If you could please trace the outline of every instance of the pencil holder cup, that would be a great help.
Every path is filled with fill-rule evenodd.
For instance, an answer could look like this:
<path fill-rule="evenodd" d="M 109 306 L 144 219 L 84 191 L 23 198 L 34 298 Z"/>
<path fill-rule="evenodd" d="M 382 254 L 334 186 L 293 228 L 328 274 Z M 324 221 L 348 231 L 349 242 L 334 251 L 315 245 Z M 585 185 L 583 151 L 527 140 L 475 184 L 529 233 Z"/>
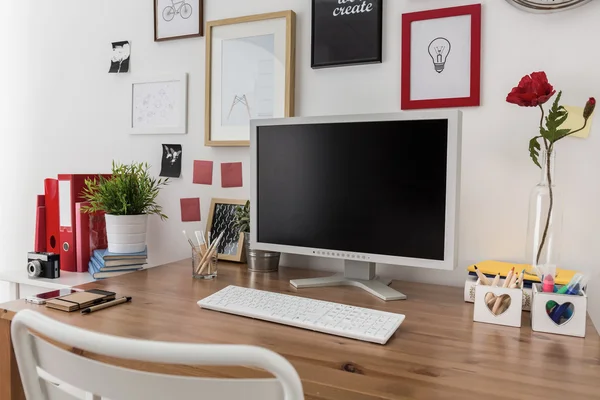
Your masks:
<path fill-rule="evenodd" d="M 587 314 L 587 296 L 584 290 L 580 290 L 579 295 L 572 295 L 543 292 L 540 284 L 533 284 L 533 301 L 531 313 L 532 329 L 533 331 L 580 337 L 585 337 Z"/>
<path fill-rule="evenodd" d="M 473 318 L 475 322 L 479 322 L 516 327 L 521 327 L 523 292 L 521 288 L 502 288 L 504 280 L 500 281 L 499 285 L 494 287 L 482 284 L 478 279 L 475 289 L 474 314 Z"/>
<path fill-rule="evenodd" d="M 194 249 L 192 252 L 192 270 L 193 278 L 198 279 L 213 279 L 217 277 L 218 269 L 218 256 L 216 252 L 213 255 L 204 253 L 199 249 Z"/>

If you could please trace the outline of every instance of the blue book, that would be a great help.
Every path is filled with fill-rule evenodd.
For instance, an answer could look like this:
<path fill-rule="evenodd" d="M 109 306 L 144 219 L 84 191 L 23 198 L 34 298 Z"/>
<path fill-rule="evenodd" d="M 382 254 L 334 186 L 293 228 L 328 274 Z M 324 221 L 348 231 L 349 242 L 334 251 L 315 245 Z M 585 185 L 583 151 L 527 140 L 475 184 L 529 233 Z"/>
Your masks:
<path fill-rule="evenodd" d="M 100 266 L 96 260 L 93 257 L 88 264 L 88 271 L 94 279 L 102 279 L 122 275 L 127 273 L 136 271 L 142 269 L 141 267 L 115 271 L 104 271 L 100 269 Z"/>
<path fill-rule="evenodd" d="M 121 260 L 113 259 L 108 259 L 103 255 L 106 254 L 106 250 L 94 250 L 94 253 L 92 257 L 100 266 L 103 271 L 108 268 L 117 269 L 121 269 L 124 267 L 141 266 L 146 264 L 147 258 L 145 257 L 134 258 L 120 259 Z"/>
<path fill-rule="evenodd" d="M 111 253 L 106 249 L 99 250 L 94 250 L 94 254 L 98 254 L 99 257 L 105 260 L 117 260 L 140 259 L 147 259 L 147 246 L 142 252 L 121 254 L 115 253 Z"/>

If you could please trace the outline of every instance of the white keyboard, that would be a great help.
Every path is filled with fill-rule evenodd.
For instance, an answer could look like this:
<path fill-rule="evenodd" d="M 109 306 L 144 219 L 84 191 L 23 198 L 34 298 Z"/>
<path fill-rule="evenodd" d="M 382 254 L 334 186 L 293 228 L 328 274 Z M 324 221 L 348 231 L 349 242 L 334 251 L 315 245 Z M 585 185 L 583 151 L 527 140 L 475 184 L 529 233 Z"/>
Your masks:
<path fill-rule="evenodd" d="M 198 305 L 202 308 L 258 319 L 344 337 L 382 344 L 386 343 L 404 320 L 404 315 L 385 312 L 335 303 L 234 286 L 229 286 L 197 302 Z"/>

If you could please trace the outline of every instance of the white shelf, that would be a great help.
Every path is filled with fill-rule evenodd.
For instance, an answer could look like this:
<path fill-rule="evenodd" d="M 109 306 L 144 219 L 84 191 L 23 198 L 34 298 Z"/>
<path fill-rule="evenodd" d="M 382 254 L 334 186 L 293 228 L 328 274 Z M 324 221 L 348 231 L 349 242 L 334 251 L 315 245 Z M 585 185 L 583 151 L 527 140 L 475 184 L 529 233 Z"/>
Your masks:
<path fill-rule="evenodd" d="M 56 290 L 57 289 L 64 289 L 83 284 L 95 281 L 91 275 L 87 272 L 82 273 L 78 273 L 62 271 L 60 278 L 54 279 L 47 279 L 43 278 L 34 279 L 30 279 L 25 268 L 22 268 L 18 270 L 4 270 L 0 269 L 0 281 L 4 281 L 13 283 L 26 285 Z"/>

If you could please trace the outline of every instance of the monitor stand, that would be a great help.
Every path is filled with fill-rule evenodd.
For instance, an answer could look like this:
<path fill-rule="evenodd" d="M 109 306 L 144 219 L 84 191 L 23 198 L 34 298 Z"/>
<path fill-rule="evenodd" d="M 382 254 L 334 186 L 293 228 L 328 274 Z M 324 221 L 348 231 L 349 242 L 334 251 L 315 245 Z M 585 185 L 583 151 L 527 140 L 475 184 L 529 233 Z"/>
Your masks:
<path fill-rule="evenodd" d="M 378 278 L 375 273 L 376 267 L 375 263 L 346 260 L 344 267 L 344 272 L 328 277 L 303 279 L 289 280 L 294 287 L 299 289 L 306 288 L 341 286 L 345 285 L 358 287 L 386 301 L 395 300 L 402 300 L 407 298 L 405 295 L 387 286 L 391 283 L 391 279 L 386 279 Z"/>

